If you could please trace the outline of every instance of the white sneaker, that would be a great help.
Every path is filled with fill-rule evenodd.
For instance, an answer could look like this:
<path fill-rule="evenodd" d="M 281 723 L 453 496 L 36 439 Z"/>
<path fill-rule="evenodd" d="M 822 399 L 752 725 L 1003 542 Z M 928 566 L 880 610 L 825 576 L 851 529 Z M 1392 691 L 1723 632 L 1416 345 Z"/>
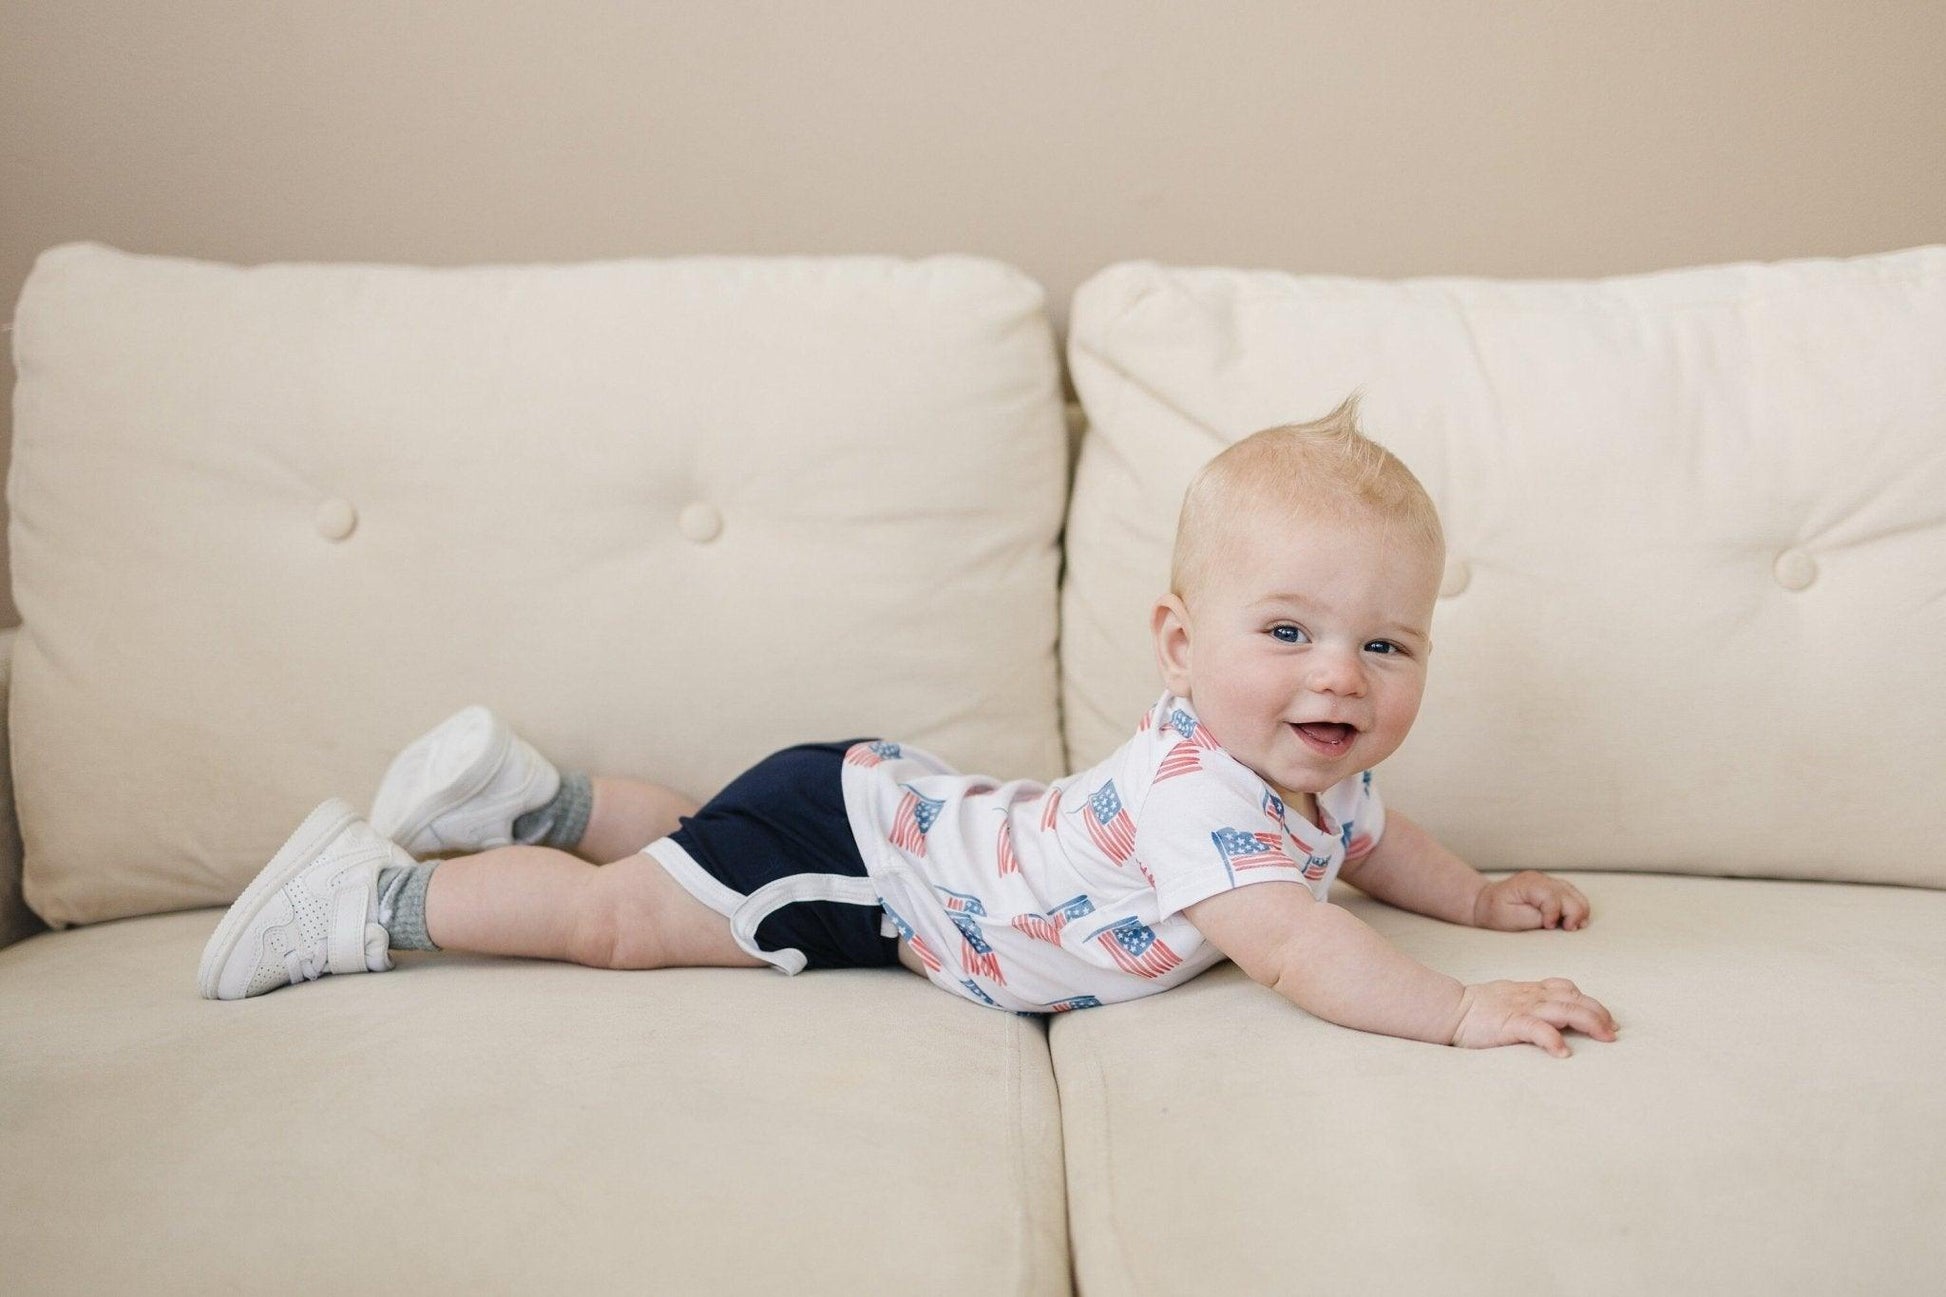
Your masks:
<path fill-rule="evenodd" d="M 330 974 L 374 972 L 392 969 L 387 931 L 376 921 L 378 906 L 377 876 L 380 868 L 415 863 L 404 850 L 377 834 L 345 801 L 331 797 L 312 811 L 226 913 L 206 946 L 199 969 L 199 990 L 203 997 L 233 1001 Z"/>
<path fill-rule="evenodd" d="M 546 805 L 559 792 L 560 772 L 485 706 L 474 704 L 459 711 L 399 751 L 383 777 L 369 817 L 370 826 L 417 857 L 452 851 L 479 851 L 513 844 L 512 823 L 518 816 Z"/>

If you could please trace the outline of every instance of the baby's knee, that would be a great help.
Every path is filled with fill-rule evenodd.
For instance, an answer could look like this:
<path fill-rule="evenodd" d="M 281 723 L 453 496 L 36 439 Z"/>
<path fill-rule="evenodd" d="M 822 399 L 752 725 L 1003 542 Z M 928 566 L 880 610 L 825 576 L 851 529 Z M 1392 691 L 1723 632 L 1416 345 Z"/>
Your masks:
<path fill-rule="evenodd" d="M 653 968 L 703 966 L 762 967 L 768 962 L 744 951 L 735 938 L 729 920 L 688 893 L 652 855 L 642 852 L 602 867 L 595 873 L 585 910 L 587 962 L 611 968 Z"/>
<path fill-rule="evenodd" d="M 594 876 L 580 912 L 574 943 L 573 961 L 592 967 L 612 969 L 651 969 L 665 966 L 666 962 L 649 909 L 633 888 L 620 885 L 620 879 L 605 872 Z"/>

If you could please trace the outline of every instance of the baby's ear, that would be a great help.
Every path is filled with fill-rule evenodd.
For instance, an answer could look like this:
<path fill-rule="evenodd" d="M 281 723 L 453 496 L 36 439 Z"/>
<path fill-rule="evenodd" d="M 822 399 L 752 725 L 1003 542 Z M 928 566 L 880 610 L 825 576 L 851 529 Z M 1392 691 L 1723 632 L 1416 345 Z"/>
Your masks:
<path fill-rule="evenodd" d="M 1181 599 L 1172 592 L 1159 598 L 1152 610 L 1151 624 L 1158 667 L 1165 686 L 1178 696 L 1189 696 L 1191 649 L 1188 612 Z"/>

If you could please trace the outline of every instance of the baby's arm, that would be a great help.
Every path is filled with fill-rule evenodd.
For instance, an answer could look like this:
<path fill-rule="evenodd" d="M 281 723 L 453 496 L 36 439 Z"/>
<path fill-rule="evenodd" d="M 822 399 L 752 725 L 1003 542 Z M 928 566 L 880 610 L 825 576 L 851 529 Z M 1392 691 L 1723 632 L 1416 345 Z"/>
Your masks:
<path fill-rule="evenodd" d="M 1386 942 L 1378 933 L 1341 906 L 1317 901 L 1301 883 L 1269 880 L 1221 892 L 1183 908 L 1192 924 L 1251 977 L 1315 1016 L 1356 1029 L 1470 1049 L 1530 1042 L 1560 1057 L 1570 1056 L 1559 1030 L 1571 1026 L 1599 1039 L 1615 1040 L 1614 1020 L 1606 1008 L 1561 977 L 1538 982 L 1497 981 L 1469 986 L 1418 963 Z"/>
<path fill-rule="evenodd" d="M 1338 877 L 1365 894 L 1396 907 L 1462 925 L 1475 926 L 1478 902 L 1487 880 L 1418 825 L 1394 810 L 1386 815 L 1384 831 L 1370 853 L 1342 864 Z"/>
<path fill-rule="evenodd" d="M 1396 907 L 1462 925 L 1510 930 L 1559 927 L 1569 930 L 1585 927 L 1592 909 L 1586 897 L 1569 883 L 1531 869 L 1492 883 L 1436 840 L 1430 833 L 1395 811 L 1388 813 L 1380 840 L 1367 855 L 1342 865 L 1338 877 L 1365 894 Z"/>

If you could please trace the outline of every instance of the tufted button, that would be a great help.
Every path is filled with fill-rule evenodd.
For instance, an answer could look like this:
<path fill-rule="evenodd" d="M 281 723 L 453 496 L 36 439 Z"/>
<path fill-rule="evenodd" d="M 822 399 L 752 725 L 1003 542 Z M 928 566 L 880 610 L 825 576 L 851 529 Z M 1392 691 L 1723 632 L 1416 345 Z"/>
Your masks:
<path fill-rule="evenodd" d="M 722 529 L 723 521 L 720 511 L 708 503 L 696 502 L 685 507 L 679 516 L 678 523 L 679 529 L 686 538 L 699 543 L 707 542 L 719 535 Z"/>
<path fill-rule="evenodd" d="M 1439 593 L 1441 597 L 1450 598 L 1463 592 L 1470 584 L 1470 568 L 1463 560 L 1453 559 L 1448 562 L 1443 575 Z"/>
<path fill-rule="evenodd" d="M 1773 569 L 1775 580 L 1785 589 L 1795 591 L 1803 590 L 1812 584 L 1817 574 L 1817 565 L 1810 555 L 1801 550 L 1793 548 L 1783 551 L 1776 559 Z"/>
<path fill-rule="evenodd" d="M 340 541 L 351 535 L 357 524 L 357 513 L 349 501 L 339 498 L 331 498 L 319 505 L 314 517 L 314 524 L 319 535 L 327 540 Z"/>

